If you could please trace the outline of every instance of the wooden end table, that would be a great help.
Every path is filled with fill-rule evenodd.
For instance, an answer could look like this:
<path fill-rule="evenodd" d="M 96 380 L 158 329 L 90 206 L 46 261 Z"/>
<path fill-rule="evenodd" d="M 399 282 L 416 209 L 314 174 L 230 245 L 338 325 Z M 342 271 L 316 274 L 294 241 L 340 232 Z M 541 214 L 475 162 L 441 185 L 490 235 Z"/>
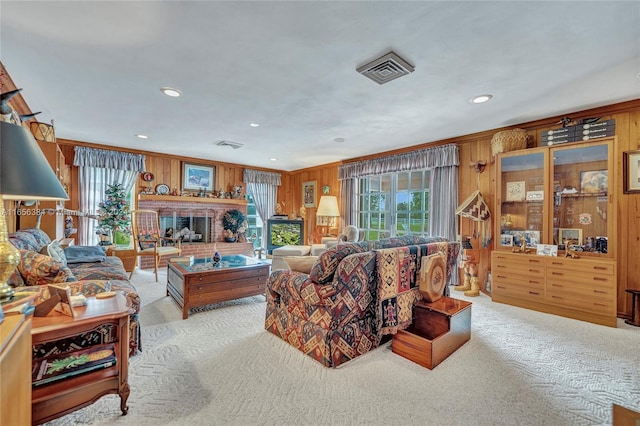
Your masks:
<path fill-rule="evenodd" d="M 211 258 L 194 259 L 193 264 L 178 262 L 168 262 L 167 287 L 167 292 L 182 309 L 183 313 L 182 319 L 187 319 L 190 308 L 212 304 L 265 293 L 266 285 L 270 271 L 270 264 L 265 262 L 242 255 L 222 256 L 218 264 L 214 264 Z"/>
<path fill-rule="evenodd" d="M 34 317 L 32 321 L 32 344 L 35 345 L 76 336 L 108 324 L 114 326 L 117 332 L 115 344 L 116 364 L 103 369 L 88 372 L 42 385 L 32 387 L 32 423 L 37 424 L 46 422 L 91 404 L 106 394 L 118 394 L 121 399 L 121 410 L 123 415 L 127 414 L 128 408 L 126 403 L 130 393 L 128 378 L 129 315 L 133 310 L 127 303 L 127 299 L 121 291 L 117 291 L 115 296 L 107 299 L 87 298 L 87 306 L 73 308 L 77 314 L 75 319 L 52 310 L 46 317 Z"/>

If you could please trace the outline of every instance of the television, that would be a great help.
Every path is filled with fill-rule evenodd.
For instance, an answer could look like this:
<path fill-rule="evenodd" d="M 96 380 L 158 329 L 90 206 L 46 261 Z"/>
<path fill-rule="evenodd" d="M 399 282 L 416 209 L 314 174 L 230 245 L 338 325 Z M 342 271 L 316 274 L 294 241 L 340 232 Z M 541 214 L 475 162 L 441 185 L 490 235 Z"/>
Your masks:
<path fill-rule="evenodd" d="M 304 245 L 304 220 L 276 219 L 268 219 L 267 242 L 267 250 L 268 254 L 272 254 L 272 250 L 281 247 L 288 245 Z"/>

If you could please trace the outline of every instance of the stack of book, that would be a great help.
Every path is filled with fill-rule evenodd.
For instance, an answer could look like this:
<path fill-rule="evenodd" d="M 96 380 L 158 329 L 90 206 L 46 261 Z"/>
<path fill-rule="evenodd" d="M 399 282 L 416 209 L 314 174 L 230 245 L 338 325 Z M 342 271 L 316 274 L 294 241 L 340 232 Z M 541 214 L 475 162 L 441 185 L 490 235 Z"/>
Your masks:
<path fill-rule="evenodd" d="M 554 129 L 541 132 L 541 145 L 553 145 L 571 142 L 586 141 L 615 135 L 615 119 L 605 121 L 564 127 L 559 129 Z"/>

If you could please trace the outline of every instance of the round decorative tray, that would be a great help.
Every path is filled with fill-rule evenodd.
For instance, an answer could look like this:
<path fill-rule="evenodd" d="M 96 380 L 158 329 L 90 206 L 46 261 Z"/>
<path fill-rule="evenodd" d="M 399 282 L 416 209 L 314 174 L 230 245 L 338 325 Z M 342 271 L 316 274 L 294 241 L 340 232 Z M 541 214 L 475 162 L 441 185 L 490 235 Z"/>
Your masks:
<path fill-rule="evenodd" d="M 156 194 L 159 195 L 168 195 L 170 191 L 170 189 L 168 185 L 164 184 L 160 184 L 156 186 Z"/>

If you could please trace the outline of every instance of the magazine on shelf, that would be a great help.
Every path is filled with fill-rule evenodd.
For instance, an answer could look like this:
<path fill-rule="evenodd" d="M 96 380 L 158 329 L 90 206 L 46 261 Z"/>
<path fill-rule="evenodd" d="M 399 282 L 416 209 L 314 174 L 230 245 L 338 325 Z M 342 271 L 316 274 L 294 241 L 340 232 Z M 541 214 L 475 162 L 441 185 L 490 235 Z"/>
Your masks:
<path fill-rule="evenodd" d="M 33 386 L 37 386 L 89 372 L 110 367 L 116 364 L 115 348 L 115 344 L 106 344 L 104 345 L 96 345 L 85 349 L 33 360 L 32 365 L 32 382 Z"/>

